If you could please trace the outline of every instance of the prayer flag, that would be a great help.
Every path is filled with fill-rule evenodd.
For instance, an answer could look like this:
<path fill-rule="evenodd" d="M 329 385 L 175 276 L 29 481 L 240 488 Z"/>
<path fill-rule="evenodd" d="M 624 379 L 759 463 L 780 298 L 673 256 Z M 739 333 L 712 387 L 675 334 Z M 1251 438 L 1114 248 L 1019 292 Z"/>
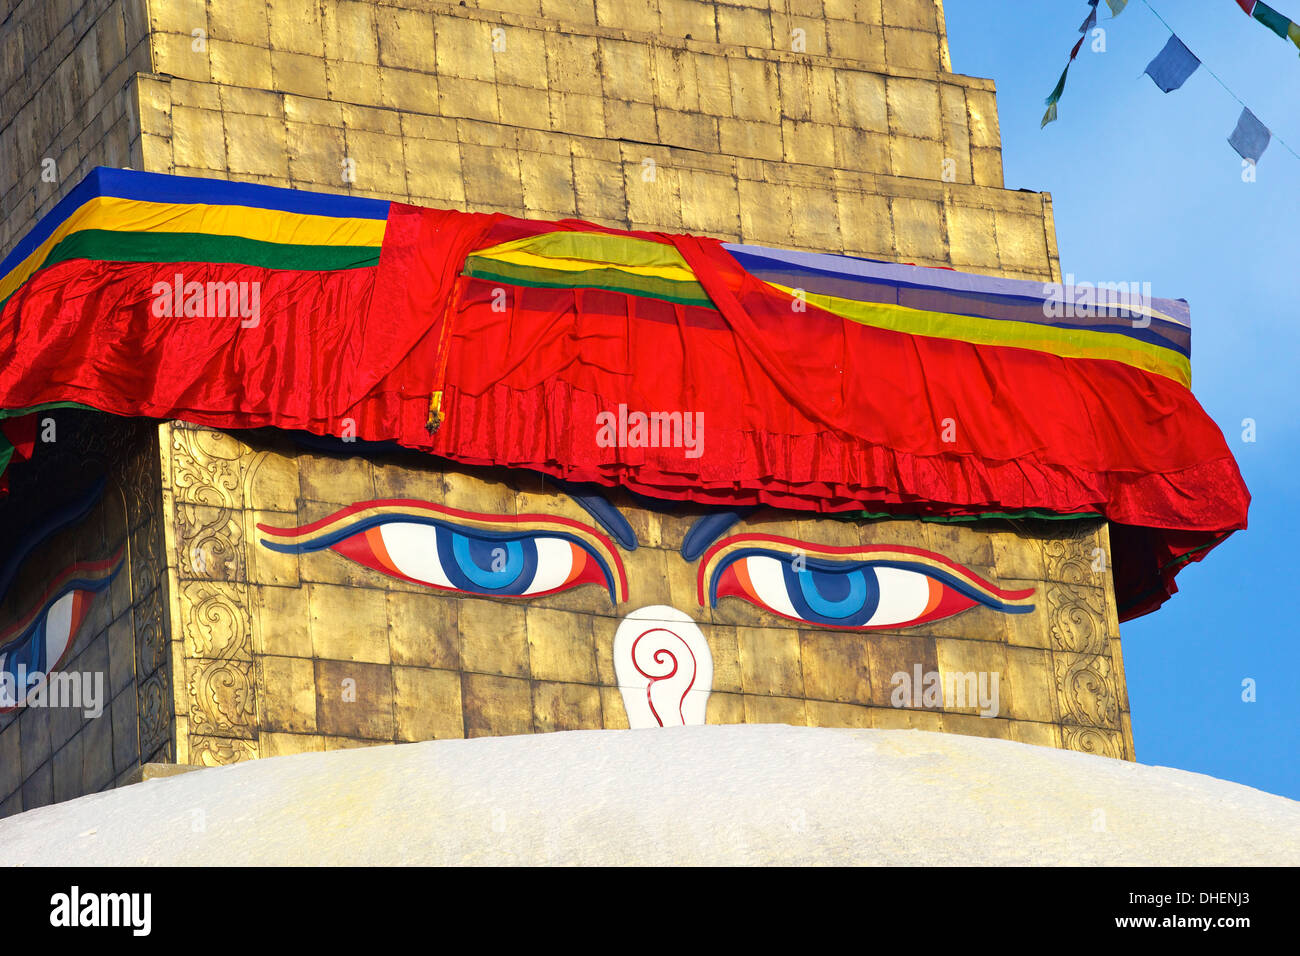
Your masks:
<path fill-rule="evenodd" d="M 1166 93 L 1180 88 L 1200 64 L 1199 60 L 1176 35 L 1172 35 L 1160 53 L 1149 63 L 1144 72 L 1149 75 L 1160 89 Z"/>
<path fill-rule="evenodd" d="M 1291 20 L 1259 0 L 1254 6 L 1252 14 L 1253 18 L 1268 27 L 1284 39 L 1288 38 L 1289 29 L 1291 25 Z"/>
<path fill-rule="evenodd" d="M 1245 107 L 1241 114 L 1236 127 L 1229 139 L 1230 145 L 1245 159 L 1257 162 L 1269 144 L 1271 137 L 1270 131 L 1261 123 L 1249 109 Z"/>

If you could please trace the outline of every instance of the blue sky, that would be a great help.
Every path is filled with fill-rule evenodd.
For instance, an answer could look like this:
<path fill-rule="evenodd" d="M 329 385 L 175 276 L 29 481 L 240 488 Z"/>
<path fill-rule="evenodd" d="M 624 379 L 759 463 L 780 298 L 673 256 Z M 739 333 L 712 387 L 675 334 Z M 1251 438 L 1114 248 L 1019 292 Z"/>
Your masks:
<path fill-rule="evenodd" d="M 1207 66 L 1278 136 L 1300 153 L 1300 52 L 1226 0 L 1135 0 L 1114 20 L 1103 0 L 1098 11 L 1107 51 L 1094 54 L 1087 40 L 1070 72 L 1056 122 L 1040 130 L 1045 98 L 1056 83 L 1089 9 L 1085 0 L 945 0 L 953 71 L 996 80 L 1007 186 L 1051 192 L 1063 272 L 1092 281 L 1149 281 L 1156 297 L 1185 298 L 1191 305 L 1193 392 L 1224 433 L 1253 496 L 1248 527 L 1179 575 L 1180 592 L 1156 613 L 1120 626 L 1138 761 L 1204 773 L 1300 799 L 1300 648 L 1297 643 L 1295 543 L 1300 541 L 1295 498 L 1300 467 L 1300 314 L 1296 294 L 1300 161 L 1274 139 L 1258 165 L 1256 183 L 1242 183 L 1241 160 L 1227 143 L 1242 107 L 1207 73 Z M 1162 94 L 1142 71 L 1170 35 L 1150 8 L 1156 9 L 1204 64 L 1179 91 Z M 1300 0 L 1272 0 L 1272 7 L 1300 21 Z M 1244 679 L 1256 681 L 1256 703 L 1242 702 Z M 1246 417 L 1258 423 L 1255 443 L 1242 441 Z"/>

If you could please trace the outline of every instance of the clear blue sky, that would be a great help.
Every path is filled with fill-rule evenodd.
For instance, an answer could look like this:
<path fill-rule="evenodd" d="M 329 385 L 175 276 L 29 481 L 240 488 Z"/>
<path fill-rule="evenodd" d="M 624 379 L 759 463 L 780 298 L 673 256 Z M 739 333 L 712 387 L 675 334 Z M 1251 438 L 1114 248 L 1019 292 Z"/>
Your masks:
<path fill-rule="evenodd" d="M 1226 141 L 1242 108 L 1207 72 L 1207 66 L 1278 136 L 1300 153 L 1300 51 L 1245 15 L 1233 0 L 1149 0 L 1203 64 L 1181 89 L 1165 95 L 1142 72 L 1170 35 L 1143 0 L 1135 0 L 1114 20 L 1103 0 L 1098 23 L 1106 32 L 1106 53 L 1093 53 L 1087 40 L 1070 72 L 1056 122 L 1039 130 L 1045 106 L 1089 9 L 1084 0 L 945 0 L 953 71 L 996 80 L 1007 186 L 1051 192 L 1063 272 L 1092 281 L 1150 281 L 1154 296 L 1187 299 L 1191 305 L 1193 392 L 1224 433 L 1252 494 L 1250 525 L 1179 575 L 1180 592 L 1153 615 L 1120 626 L 1138 761 L 1201 772 L 1300 800 L 1300 647 L 1297 643 L 1297 500 L 1300 471 L 1300 310 L 1297 300 L 1300 161 L 1274 139 L 1258 165 L 1256 183 L 1242 183 L 1240 159 Z M 1300 22 L 1300 0 L 1269 0 L 1272 7 Z M 1257 702 L 1242 702 L 1242 681 L 1256 680 Z M 1242 420 L 1257 422 L 1256 443 L 1242 441 Z"/>

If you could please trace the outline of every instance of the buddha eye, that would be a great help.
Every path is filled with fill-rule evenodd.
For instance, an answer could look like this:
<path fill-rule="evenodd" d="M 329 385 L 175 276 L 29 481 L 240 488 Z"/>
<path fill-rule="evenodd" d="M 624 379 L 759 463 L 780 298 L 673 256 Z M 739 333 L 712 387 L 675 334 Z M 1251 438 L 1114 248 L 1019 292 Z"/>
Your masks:
<path fill-rule="evenodd" d="M 622 567 L 610 544 L 600 534 L 575 522 L 548 516 L 496 516 L 472 515 L 423 502 L 371 502 L 345 510 L 320 522 L 296 530 L 258 526 L 267 536 L 261 543 L 274 550 L 301 553 L 330 549 L 358 563 L 397 578 L 437 589 L 477 595 L 527 598 L 562 592 L 588 583 L 605 587 L 615 602 L 626 597 L 626 584 Z"/>
<path fill-rule="evenodd" d="M 97 596 L 108 588 L 121 565 L 116 557 L 109 561 L 78 566 L 66 572 L 40 605 L 0 639 L 0 712 L 8 712 L 24 705 L 28 690 L 63 665 Z"/>
<path fill-rule="evenodd" d="M 715 607 L 720 597 L 735 596 L 784 618 L 828 628 L 860 629 L 903 628 L 938 620 L 981 605 L 1008 613 L 1024 613 L 1034 609 L 1028 600 L 1034 590 L 1004 591 L 941 556 L 910 548 L 829 549 L 758 535 L 741 535 L 715 545 L 700 563 L 701 603 L 707 580 L 710 605 Z"/>
<path fill-rule="evenodd" d="M 486 595 L 523 597 L 556 593 L 582 584 L 593 583 L 613 587 L 600 561 L 577 543 L 557 536 L 531 534 L 508 537 L 466 533 L 443 526 L 406 521 L 394 521 L 380 524 L 336 543 L 332 549 L 356 561 L 399 578 L 437 588 Z"/>

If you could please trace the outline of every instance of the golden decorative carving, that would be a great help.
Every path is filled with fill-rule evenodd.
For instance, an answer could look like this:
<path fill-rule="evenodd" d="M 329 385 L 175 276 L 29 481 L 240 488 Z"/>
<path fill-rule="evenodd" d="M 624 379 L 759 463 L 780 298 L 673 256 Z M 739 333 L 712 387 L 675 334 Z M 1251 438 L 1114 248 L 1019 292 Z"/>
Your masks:
<path fill-rule="evenodd" d="M 213 579 L 240 581 L 245 579 L 246 557 L 243 540 L 242 512 L 228 509 L 182 504 L 175 505 L 175 523 L 178 569 L 182 578 Z"/>
<path fill-rule="evenodd" d="M 155 589 L 147 599 L 134 607 L 132 612 L 136 639 L 137 674 L 144 677 L 151 674 L 166 663 L 169 640 L 162 589 Z"/>
<path fill-rule="evenodd" d="M 173 491 L 178 502 L 230 509 L 242 508 L 243 504 L 241 465 L 240 460 L 247 450 L 238 440 L 222 432 L 191 426 L 176 426 L 171 430 Z"/>
<path fill-rule="evenodd" d="M 162 485 L 162 468 L 159 458 L 158 433 L 157 426 L 150 424 L 139 424 L 137 428 L 135 443 L 130 454 L 117 465 L 118 480 L 126 496 L 130 527 L 134 529 L 145 522 L 158 517 Z M 162 539 L 161 529 L 153 532 L 155 545 L 161 549 Z"/>
<path fill-rule="evenodd" d="M 251 634 L 252 626 L 245 590 L 242 586 L 212 581 L 186 581 L 181 584 L 182 635 L 187 656 L 205 659 L 230 659 L 251 660 L 252 649 Z"/>
<path fill-rule="evenodd" d="M 185 682 L 188 699 L 189 763 L 224 764 L 256 755 L 256 748 L 222 738 L 256 739 L 256 687 L 252 657 L 252 625 L 245 577 L 248 558 L 243 524 L 244 483 L 249 451 L 237 438 L 209 429 L 173 423 L 168 444 L 174 505 L 172 514 L 173 556 L 181 583 L 173 609 L 185 653 Z"/>
<path fill-rule="evenodd" d="M 149 600 L 153 592 L 165 584 L 166 563 L 162 551 L 161 519 L 155 514 L 129 534 L 128 541 L 132 604 Z"/>
<path fill-rule="evenodd" d="M 1077 751 L 1119 759 L 1126 758 L 1121 732 L 1094 727 L 1067 726 L 1062 727 L 1064 749 Z"/>
<path fill-rule="evenodd" d="M 227 660 L 201 660 L 191 659 L 187 661 L 188 687 L 190 697 L 189 722 L 192 734 L 235 737 L 256 739 L 256 719 L 255 700 L 251 663 Z"/>
<path fill-rule="evenodd" d="M 1093 532 L 1081 533 L 1081 529 L 1076 529 L 1073 537 L 1054 538 L 1044 542 L 1043 551 L 1047 580 L 1096 586 L 1105 582 L 1108 571 L 1105 554 L 1100 551 L 1098 539 Z"/>
<path fill-rule="evenodd" d="M 1053 659 L 1062 723 L 1116 729 L 1120 727 L 1118 693 L 1110 659 L 1106 657 L 1053 653 Z"/>
<path fill-rule="evenodd" d="M 1076 653 L 1097 655 L 1105 652 L 1108 638 L 1105 615 L 1104 593 L 1098 589 L 1052 585 L 1047 588 L 1047 612 L 1049 616 L 1049 627 L 1054 649 Z"/>
<path fill-rule="evenodd" d="M 255 740 L 247 740 L 217 737 L 206 737 L 196 736 L 191 738 L 190 764 L 202 766 L 218 766 L 227 765 L 258 758 L 258 748 Z"/>
<path fill-rule="evenodd" d="M 109 441 L 114 450 L 106 458 L 126 503 L 132 608 L 130 613 L 135 633 L 137 721 L 141 761 L 169 761 L 174 759 L 174 712 L 170 660 L 170 627 L 163 522 L 160 508 L 162 477 L 155 425 L 104 417 L 103 431 L 120 433 Z"/>
<path fill-rule="evenodd" d="M 154 760 L 156 751 L 165 745 L 170 746 L 172 731 L 172 707 L 168 668 L 160 668 L 156 673 L 138 685 L 140 752 L 142 761 L 147 762 Z"/>

